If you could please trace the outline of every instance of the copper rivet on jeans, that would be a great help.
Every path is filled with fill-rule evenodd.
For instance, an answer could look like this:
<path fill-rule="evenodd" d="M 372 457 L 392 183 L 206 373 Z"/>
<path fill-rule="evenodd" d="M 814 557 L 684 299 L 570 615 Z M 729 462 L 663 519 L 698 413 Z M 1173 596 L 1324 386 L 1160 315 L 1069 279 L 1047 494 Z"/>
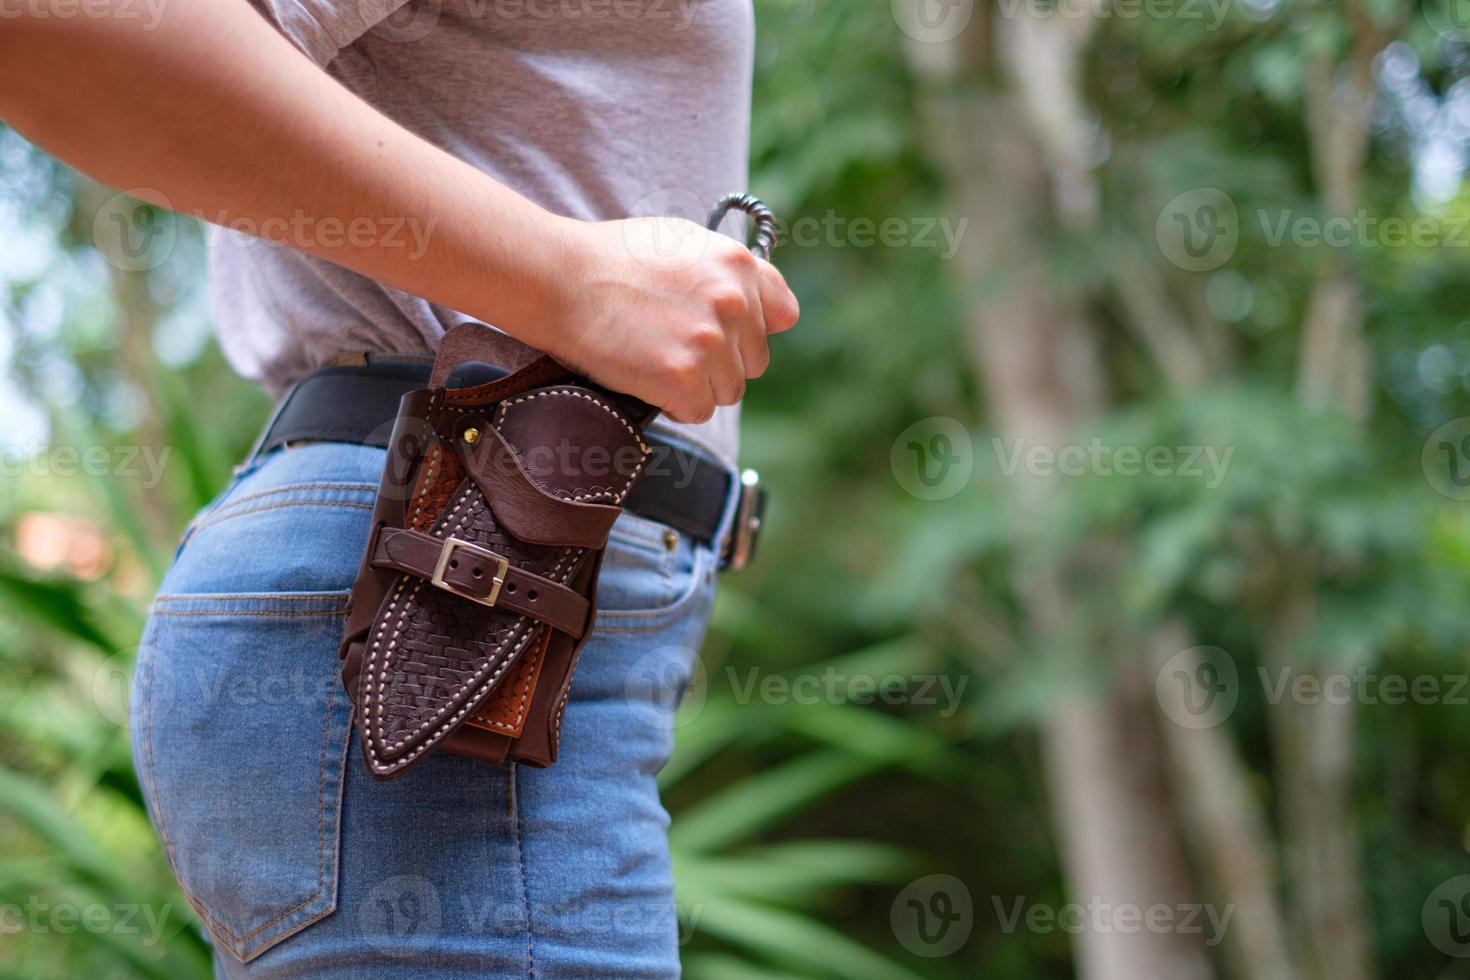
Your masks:
<path fill-rule="evenodd" d="M 667 529 L 663 531 L 663 542 L 667 550 L 672 551 L 677 547 L 678 541 L 678 536 L 677 532 L 671 529 Z"/>
<path fill-rule="evenodd" d="M 467 444 L 473 445 L 480 439 L 480 431 L 476 428 L 471 427 L 464 430 L 462 437 Z"/>

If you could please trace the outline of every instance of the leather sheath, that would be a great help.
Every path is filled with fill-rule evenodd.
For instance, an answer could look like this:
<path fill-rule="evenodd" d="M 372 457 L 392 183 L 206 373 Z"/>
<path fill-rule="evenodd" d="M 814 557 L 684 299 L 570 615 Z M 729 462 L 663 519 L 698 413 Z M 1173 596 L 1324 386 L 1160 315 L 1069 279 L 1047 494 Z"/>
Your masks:
<path fill-rule="evenodd" d="M 508 759 L 540 767 L 556 761 L 561 721 L 579 651 L 591 630 L 597 577 L 609 532 L 651 451 L 642 433 L 657 412 L 636 398 L 604 390 L 554 361 L 480 324 L 453 327 L 443 338 L 428 388 L 404 395 L 395 422 L 364 557 L 352 593 L 340 651 L 345 687 L 354 702 L 362 756 L 375 779 L 394 779 L 437 750 L 496 763 Z M 457 367 L 477 361 L 512 369 L 507 376 L 468 388 L 444 387 Z"/>

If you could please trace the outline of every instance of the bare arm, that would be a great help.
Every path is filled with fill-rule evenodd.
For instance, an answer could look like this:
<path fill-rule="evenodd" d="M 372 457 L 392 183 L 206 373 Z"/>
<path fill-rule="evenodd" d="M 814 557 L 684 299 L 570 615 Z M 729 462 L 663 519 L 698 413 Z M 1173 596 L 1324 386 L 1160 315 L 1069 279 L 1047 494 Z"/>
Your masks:
<path fill-rule="evenodd" d="M 732 403 L 765 366 L 765 334 L 794 324 L 797 304 L 772 266 L 748 258 L 731 239 L 700 233 L 673 258 L 652 247 L 652 221 L 585 223 L 557 217 L 392 122 L 323 73 L 242 0 L 184 0 L 167 4 L 155 30 L 145 30 L 145 20 L 80 15 L 71 3 L 28 0 L 19 11 L 0 9 L 0 115 L 33 142 L 86 173 L 112 186 L 150 188 L 172 209 L 259 228 L 294 220 L 413 219 L 430 231 L 424 253 L 356 236 L 309 236 L 283 242 L 398 288 L 495 324 L 613 386 L 639 395 L 684 420 L 701 420 L 718 404 Z"/>

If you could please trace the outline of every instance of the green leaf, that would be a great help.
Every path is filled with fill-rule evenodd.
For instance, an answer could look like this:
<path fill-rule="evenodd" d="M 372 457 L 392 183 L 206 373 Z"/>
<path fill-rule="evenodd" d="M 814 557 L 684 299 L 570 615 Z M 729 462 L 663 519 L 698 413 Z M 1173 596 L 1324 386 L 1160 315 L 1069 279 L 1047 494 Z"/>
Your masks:
<path fill-rule="evenodd" d="M 883 768 L 884 763 L 839 752 L 826 751 L 801 754 L 785 763 L 742 780 L 707 798 L 682 813 L 670 830 L 670 843 L 675 849 L 691 852 L 711 851 L 766 832 L 782 818 L 793 813 L 850 783 Z"/>

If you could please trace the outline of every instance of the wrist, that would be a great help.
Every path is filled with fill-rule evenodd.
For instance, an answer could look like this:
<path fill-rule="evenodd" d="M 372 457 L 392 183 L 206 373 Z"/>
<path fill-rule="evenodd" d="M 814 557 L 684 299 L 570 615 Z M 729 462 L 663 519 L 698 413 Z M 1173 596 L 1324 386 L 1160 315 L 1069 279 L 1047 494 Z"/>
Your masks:
<path fill-rule="evenodd" d="M 595 260 L 595 254 L 585 222 L 543 211 L 527 232 L 530 247 L 522 248 L 517 255 L 518 302 L 513 316 L 504 322 L 490 321 L 525 342 L 555 355 L 561 355 L 576 343 L 575 332 L 579 318 L 580 300 Z"/>

